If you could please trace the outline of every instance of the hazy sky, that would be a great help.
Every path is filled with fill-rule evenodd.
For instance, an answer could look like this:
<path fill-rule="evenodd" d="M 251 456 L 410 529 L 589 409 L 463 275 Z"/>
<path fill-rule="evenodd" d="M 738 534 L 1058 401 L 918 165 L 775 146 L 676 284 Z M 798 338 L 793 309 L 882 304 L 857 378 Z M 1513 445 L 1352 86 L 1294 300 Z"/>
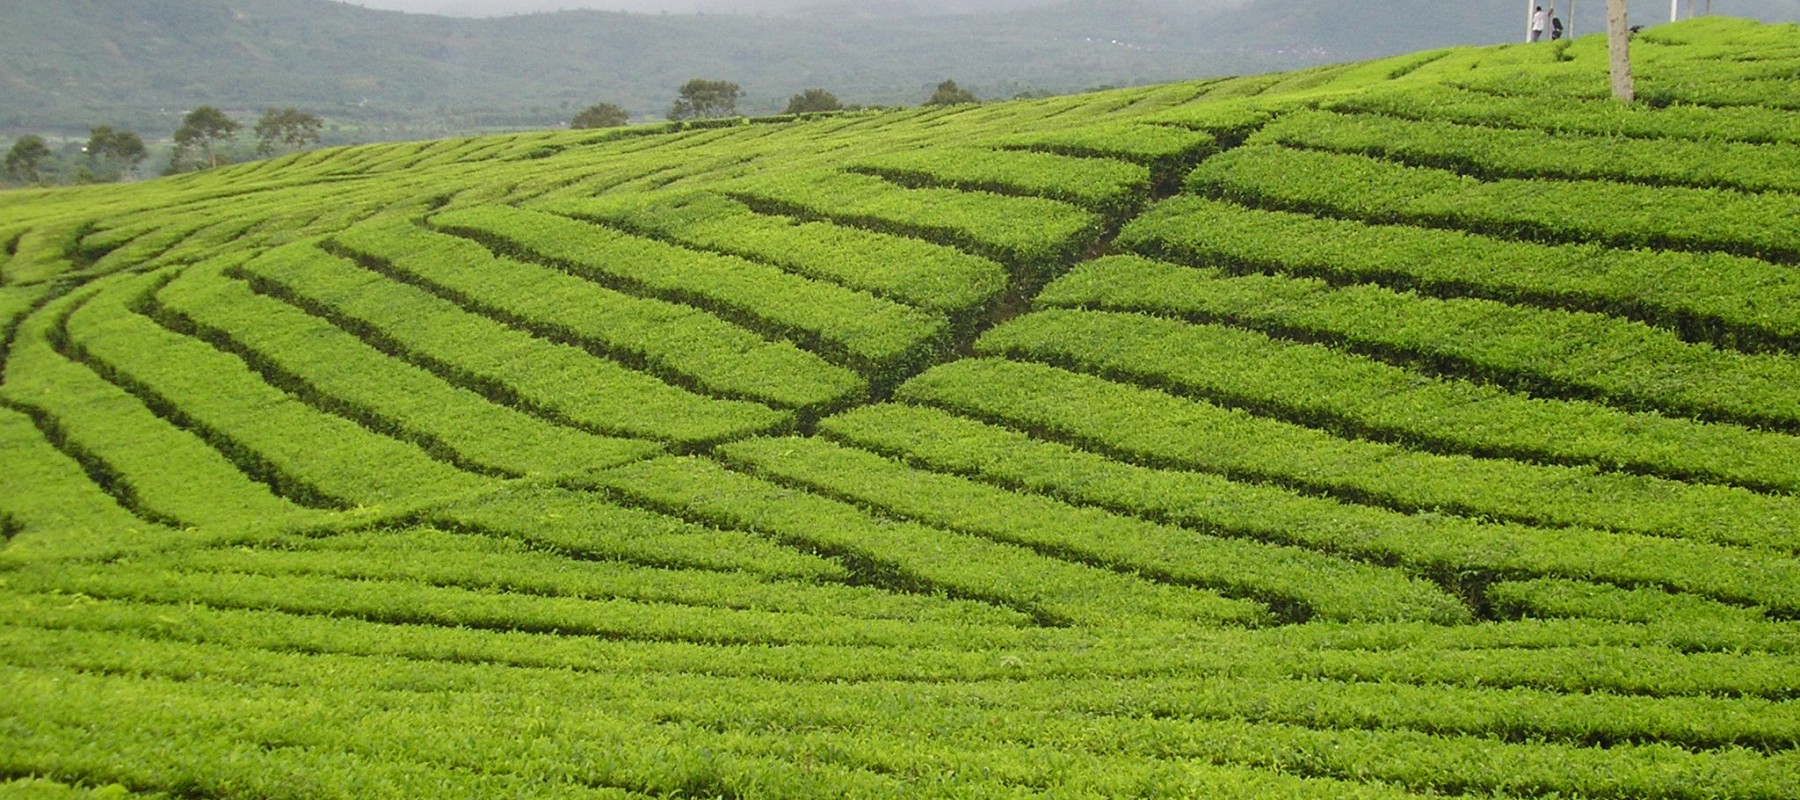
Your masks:
<path fill-rule="evenodd" d="M 614 11 L 688 13 L 702 11 L 712 13 L 738 12 L 747 13 L 776 13 L 801 7 L 827 5 L 847 6 L 900 5 L 929 10 L 966 10 L 972 8 L 989 8 L 995 10 L 1012 7 L 1049 4 L 1057 0 L 989 0 L 980 4 L 964 0 L 827 0 L 345 0 L 353 4 L 373 8 L 412 12 L 466 16 L 491 16 L 582 8 Z"/>

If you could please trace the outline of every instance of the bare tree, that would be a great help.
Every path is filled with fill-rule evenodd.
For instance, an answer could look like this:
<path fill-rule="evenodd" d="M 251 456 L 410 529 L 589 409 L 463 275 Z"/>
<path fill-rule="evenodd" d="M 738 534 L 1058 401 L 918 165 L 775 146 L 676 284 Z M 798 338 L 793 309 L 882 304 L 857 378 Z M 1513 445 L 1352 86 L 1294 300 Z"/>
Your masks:
<path fill-rule="evenodd" d="M 1626 11 L 1626 0 L 1607 0 L 1607 15 L 1612 89 L 1614 98 L 1623 102 L 1630 103 L 1635 101 L 1635 91 L 1629 52 L 1629 41 L 1631 37 Z"/>

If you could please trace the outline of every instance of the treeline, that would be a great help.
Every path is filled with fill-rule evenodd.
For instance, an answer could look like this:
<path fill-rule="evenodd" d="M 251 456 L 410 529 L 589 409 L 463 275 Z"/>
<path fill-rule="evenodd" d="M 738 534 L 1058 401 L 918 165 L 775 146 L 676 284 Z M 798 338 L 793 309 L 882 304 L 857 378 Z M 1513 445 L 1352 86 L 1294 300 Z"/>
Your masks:
<path fill-rule="evenodd" d="M 725 118 L 740 116 L 737 105 L 744 95 L 741 86 L 731 81 L 694 78 L 682 86 L 667 115 L 670 120 Z M 810 88 L 790 97 L 781 115 L 794 115 L 863 109 L 861 105 L 844 105 L 834 93 L 821 88 Z M 572 129 L 587 129 L 625 126 L 631 118 L 631 113 L 614 103 L 600 103 L 577 113 L 570 123 Z M 946 80 L 939 84 L 923 104 L 927 106 L 964 104 L 981 102 L 975 94 L 958 86 L 954 80 Z"/>
<path fill-rule="evenodd" d="M 42 136 L 28 133 L 15 141 L 0 164 L 0 175 L 7 183 L 17 185 L 59 185 L 119 182 L 135 179 L 152 150 L 138 133 L 103 124 L 91 128 L 89 138 L 77 148 L 74 139 L 56 149 Z M 170 137 L 169 156 L 162 174 L 169 175 L 318 145 L 324 124 L 320 117 L 292 107 L 268 110 L 251 128 L 257 140 L 253 152 L 230 148 L 245 125 L 213 106 L 201 106 L 188 113 Z"/>

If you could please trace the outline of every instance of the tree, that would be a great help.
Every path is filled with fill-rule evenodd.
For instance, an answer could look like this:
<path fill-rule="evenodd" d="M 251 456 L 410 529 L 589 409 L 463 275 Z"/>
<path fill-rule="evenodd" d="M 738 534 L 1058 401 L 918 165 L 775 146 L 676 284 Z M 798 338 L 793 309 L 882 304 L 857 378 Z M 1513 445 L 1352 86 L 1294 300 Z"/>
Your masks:
<path fill-rule="evenodd" d="M 628 122 L 630 114 L 619 106 L 609 103 L 602 103 L 590 107 L 578 113 L 569 124 L 572 129 L 593 129 L 625 126 Z"/>
<path fill-rule="evenodd" d="M 254 130 L 259 140 L 257 152 L 263 155 L 272 155 L 281 145 L 298 149 L 319 142 L 323 121 L 315 115 L 289 107 L 284 109 L 267 111 L 256 124 Z"/>
<path fill-rule="evenodd" d="M 43 160 L 53 155 L 44 139 L 37 135 L 27 135 L 16 141 L 4 160 L 4 172 L 10 177 L 21 182 L 32 183 L 39 181 L 41 177 L 39 170 Z"/>
<path fill-rule="evenodd" d="M 141 138 L 133 132 L 117 130 L 107 125 L 102 125 L 90 129 L 90 137 L 85 148 L 90 167 L 100 170 L 100 174 L 108 175 L 115 179 L 122 179 L 131 175 L 148 155 L 147 147 Z"/>
<path fill-rule="evenodd" d="M 835 111 L 842 110 L 843 106 L 835 95 L 823 89 L 813 88 L 791 97 L 784 112 L 786 114 L 798 114 Z"/>
<path fill-rule="evenodd" d="M 946 80 L 938 85 L 933 95 L 924 104 L 928 106 L 943 106 L 961 104 L 980 103 L 979 99 L 971 92 L 961 88 L 952 80 Z"/>
<path fill-rule="evenodd" d="M 183 125 L 174 133 L 175 150 L 171 158 L 170 171 L 177 171 L 180 164 L 197 147 L 204 153 L 207 166 L 212 167 L 217 166 L 218 158 L 215 150 L 216 144 L 233 139 L 242 125 L 212 106 L 201 106 L 184 117 Z"/>
<path fill-rule="evenodd" d="M 1607 14 L 1612 90 L 1614 98 L 1628 104 L 1635 100 L 1635 89 L 1630 60 L 1629 45 L 1631 34 L 1628 24 L 1625 0 L 1607 0 Z"/>
<path fill-rule="evenodd" d="M 695 78 L 679 89 L 679 98 L 672 107 L 668 117 L 672 119 L 710 118 L 736 116 L 736 104 L 743 94 L 738 84 L 726 81 L 713 81 Z"/>

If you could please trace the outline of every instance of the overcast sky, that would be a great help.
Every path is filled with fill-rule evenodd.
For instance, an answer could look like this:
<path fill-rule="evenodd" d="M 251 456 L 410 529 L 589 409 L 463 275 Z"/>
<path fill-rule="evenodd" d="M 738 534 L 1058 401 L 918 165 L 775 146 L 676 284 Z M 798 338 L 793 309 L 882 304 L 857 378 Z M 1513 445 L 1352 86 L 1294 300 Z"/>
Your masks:
<path fill-rule="evenodd" d="M 924 10 L 962 10 L 987 7 L 996 10 L 1011 7 L 1049 4 L 1057 0 L 989 0 L 983 3 L 974 3 L 967 0 L 345 0 L 355 5 L 408 12 L 468 16 L 492 16 L 583 8 L 614 11 L 687 13 L 708 12 L 776 13 L 802 7 L 826 5 L 870 6 L 879 5 L 889 6 L 902 5 Z"/>

